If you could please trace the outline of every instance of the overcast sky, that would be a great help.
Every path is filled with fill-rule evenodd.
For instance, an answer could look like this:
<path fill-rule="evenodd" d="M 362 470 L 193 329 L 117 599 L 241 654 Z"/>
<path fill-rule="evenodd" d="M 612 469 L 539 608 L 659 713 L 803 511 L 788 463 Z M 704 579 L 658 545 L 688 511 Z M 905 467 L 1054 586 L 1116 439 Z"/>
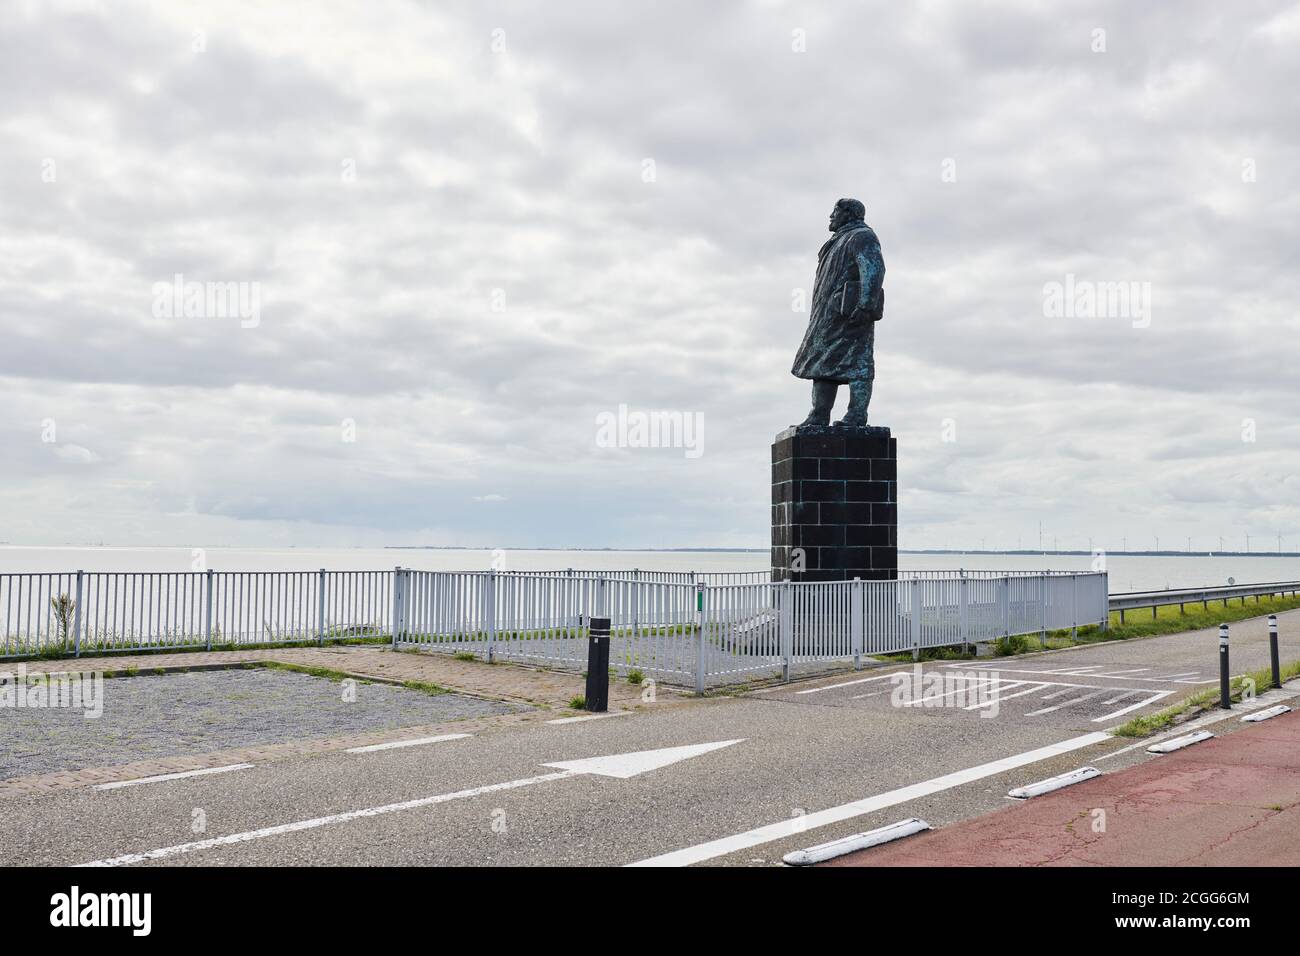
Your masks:
<path fill-rule="evenodd" d="M 789 375 L 829 211 L 841 195 L 862 199 L 888 268 L 871 421 L 893 427 L 899 446 L 900 543 L 904 548 L 1025 545 L 1098 546 L 1236 547 L 1300 549 L 1300 190 L 1300 6 L 1281 3 L 480 3 L 9 3 L 0 18 L 0 541 L 18 544 L 632 546 L 767 546 L 772 438 L 808 412 L 808 384 Z M 698 449 L 600 447 L 596 420 L 619 406 L 703 416 Z M 1045 287 L 1123 281 L 1151 291 L 1146 315 L 1050 315 Z M 167 314 L 156 286 L 180 276 L 260 295 L 259 316 Z"/>

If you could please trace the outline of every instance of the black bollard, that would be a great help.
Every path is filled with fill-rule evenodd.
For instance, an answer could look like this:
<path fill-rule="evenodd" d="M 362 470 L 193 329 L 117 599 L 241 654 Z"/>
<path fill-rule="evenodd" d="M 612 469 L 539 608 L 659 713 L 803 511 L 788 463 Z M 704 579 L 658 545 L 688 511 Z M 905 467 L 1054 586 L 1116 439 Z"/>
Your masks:
<path fill-rule="evenodd" d="M 1231 709 L 1229 666 L 1229 628 L 1226 623 L 1220 625 L 1219 637 L 1220 663 L 1220 677 L 1221 707 L 1225 709 Z"/>
<path fill-rule="evenodd" d="M 589 634 L 588 663 L 586 686 L 586 710 L 594 712 L 606 712 L 608 708 L 609 688 L 610 618 L 591 617 L 590 621 Z"/>
<path fill-rule="evenodd" d="M 1278 641 L 1278 627 L 1276 615 L 1270 615 L 1268 619 L 1270 650 L 1270 656 L 1272 675 L 1272 687 L 1281 687 Z"/>

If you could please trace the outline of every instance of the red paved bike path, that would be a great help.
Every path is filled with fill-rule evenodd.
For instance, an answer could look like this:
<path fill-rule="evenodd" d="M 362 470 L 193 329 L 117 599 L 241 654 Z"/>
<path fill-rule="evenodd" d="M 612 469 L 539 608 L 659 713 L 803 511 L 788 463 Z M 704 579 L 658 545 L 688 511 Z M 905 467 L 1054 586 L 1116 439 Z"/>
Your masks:
<path fill-rule="evenodd" d="M 831 866 L 1185 866 L 1300 865 L 1300 711 L 1294 711 L 1163 756 L 977 818 L 830 861 Z"/>

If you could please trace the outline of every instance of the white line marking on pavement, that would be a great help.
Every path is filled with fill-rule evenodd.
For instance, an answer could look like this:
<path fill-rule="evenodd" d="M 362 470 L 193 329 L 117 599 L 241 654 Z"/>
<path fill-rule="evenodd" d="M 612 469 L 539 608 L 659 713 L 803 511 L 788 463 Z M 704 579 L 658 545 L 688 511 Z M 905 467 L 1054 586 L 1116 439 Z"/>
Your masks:
<path fill-rule="evenodd" d="M 974 688 L 962 687 L 956 689 L 907 702 L 904 706 L 921 706 L 931 701 L 942 699 L 959 694 L 970 694 Z M 1004 689 L 1023 685 L 1029 682 L 1019 680 L 992 678 L 987 678 L 979 682 L 994 685 L 993 692 L 998 694 Z"/>
<path fill-rule="evenodd" d="M 887 674 L 858 679 L 850 681 L 800 690 L 795 692 L 797 696 L 816 693 L 829 690 L 841 688 L 884 679 L 894 676 L 894 673 Z M 900 671 L 895 673 L 906 673 L 906 671 Z"/>
<path fill-rule="evenodd" d="M 569 770 L 534 777 L 375 807 L 336 814 L 158 849 L 82 864 L 86 867 L 112 867 L 166 858 L 196 851 L 247 842 L 258 839 L 311 829 L 342 822 L 428 806 L 574 776 Z"/>
<path fill-rule="evenodd" d="M 1148 672 L 1153 668 L 1145 667 L 1141 667 L 1139 668 L 1135 668 L 1124 670 L 1110 672 L 1110 676 L 1114 676 L 1125 675 L 1135 673 Z"/>
<path fill-rule="evenodd" d="M 1141 701 L 1095 719 L 1091 722 L 1105 722 L 1122 715 L 1146 706 L 1173 694 L 1173 690 L 1172 691 L 1159 692 Z M 1113 701 L 1108 701 L 1105 703 L 1110 703 Z"/>
<path fill-rule="evenodd" d="M 374 807 L 351 811 L 239 833 L 81 864 L 85 867 L 112 867 L 166 858 L 182 854 L 317 828 L 332 824 L 424 807 L 586 774 L 591 774 L 624 779 L 704 753 L 739 743 L 742 738 L 711 743 L 605 756 L 543 765 L 559 768 L 559 772 Z"/>
<path fill-rule="evenodd" d="M 113 782 L 95 785 L 93 789 L 102 791 L 118 789 L 132 786 L 228 772 L 251 768 L 254 764 L 242 763 L 214 768 L 210 768 L 151 776 L 123 781 Z"/>
<path fill-rule="evenodd" d="M 1132 696 L 1137 693 L 1149 693 L 1149 691 L 1138 691 L 1135 690 L 1122 693 L 1103 702 L 1108 705 L 1113 704 Z"/>
<path fill-rule="evenodd" d="M 990 762 L 839 806 L 782 821 L 741 833 L 638 861 L 628 866 L 686 866 L 787 837 L 804 831 L 840 822 L 933 794 L 1109 740 L 1110 734 L 1094 732 L 1065 740 L 1055 744 Z"/>
<path fill-rule="evenodd" d="M 897 840 L 933 828 L 925 821 L 914 817 L 879 828 L 787 854 L 783 858 L 783 862 L 792 866 L 808 866 L 854 852 Z"/>
<path fill-rule="evenodd" d="M 346 753 L 360 754 L 397 749 L 471 737 L 470 734 L 460 733 L 410 739 L 356 747 L 347 749 Z"/>
<path fill-rule="evenodd" d="M 1084 695 L 1058 704 L 1027 713 L 1025 716 L 1036 716 L 1057 711 L 1069 706 L 1080 703 L 1101 695 L 1102 691 L 1098 691 L 1093 693 Z"/>
<path fill-rule="evenodd" d="M 964 710 L 973 710 L 996 706 L 1003 701 L 1038 692 L 1044 686 L 1049 686 L 1041 682 L 1031 682 L 1033 686 L 1026 690 L 1020 691 L 1016 693 L 1007 695 L 996 695 L 991 700 L 984 702 L 965 706 Z"/>
<path fill-rule="evenodd" d="M 559 725 L 632 715 L 633 711 L 615 711 L 617 712 L 598 713 L 586 715 L 549 720 L 545 723 L 552 725 Z"/>
<path fill-rule="evenodd" d="M 1041 700 L 1046 701 L 1058 698 L 1072 692 L 1072 689 L 1068 688 L 1063 690 L 1057 691 L 1052 694 L 1042 697 Z"/>
<path fill-rule="evenodd" d="M 1040 674 L 1063 676 L 1085 676 L 1091 679 L 1127 679 L 1154 682 L 1168 680 L 1175 683 L 1197 684 L 1202 683 L 1211 683 L 1214 679 L 1192 680 L 1105 674 L 1075 671 L 1049 670 L 1022 668 L 1018 669 L 987 665 L 1003 673 Z M 1198 672 L 1189 672 L 1188 677 Z M 1076 686 L 1096 686 L 1094 685 L 1072 685 Z M 961 665 L 944 665 L 952 667 Z M 1059 686 L 1073 686 L 1063 684 Z"/>

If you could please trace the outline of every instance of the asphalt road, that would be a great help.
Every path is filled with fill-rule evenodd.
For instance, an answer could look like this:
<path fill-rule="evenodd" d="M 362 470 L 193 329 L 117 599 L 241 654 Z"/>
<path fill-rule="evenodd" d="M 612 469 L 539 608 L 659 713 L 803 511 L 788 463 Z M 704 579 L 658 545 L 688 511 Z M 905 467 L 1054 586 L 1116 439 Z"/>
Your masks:
<path fill-rule="evenodd" d="M 939 827 L 1004 805 L 1006 790 L 1101 759 L 1114 768 L 1146 758 L 1143 748 L 1100 734 L 1106 727 L 1163 705 L 1216 679 L 1218 637 L 1211 631 L 1008 659 L 926 666 L 922 676 L 948 672 L 1006 682 L 996 716 L 982 716 L 988 706 L 890 706 L 890 695 L 862 696 L 883 689 L 882 670 L 836 676 L 766 692 L 644 709 L 630 716 L 555 725 L 530 723 L 405 749 L 285 759 L 236 771 L 109 790 L 86 789 L 8 799 L 0 805 L 0 860 L 6 864 L 261 865 L 618 865 L 646 861 L 668 864 L 777 865 L 785 852 L 916 815 Z M 1262 666 L 1267 659 L 1263 620 L 1234 624 L 1233 672 Z M 548 764 L 698 745 L 716 745 L 706 751 L 565 767 Z M 1300 612 L 1283 615 L 1284 659 L 1300 658 Z M 1096 720 L 1148 697 L 1153 700 L 1110 721 Z M 1058 755 L 1039 752 L 1053 746 L 1074 748 Z"/>

